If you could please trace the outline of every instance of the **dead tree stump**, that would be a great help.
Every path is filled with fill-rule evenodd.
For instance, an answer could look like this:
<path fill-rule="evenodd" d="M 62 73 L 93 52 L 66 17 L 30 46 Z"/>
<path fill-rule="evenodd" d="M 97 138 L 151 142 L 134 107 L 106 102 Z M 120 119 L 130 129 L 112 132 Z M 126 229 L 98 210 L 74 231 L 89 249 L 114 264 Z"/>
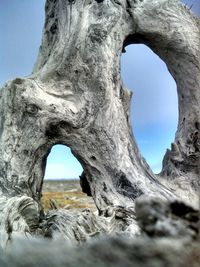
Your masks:
<path fill-rule="evenodd" d="M 45 9 L 46 15 L 42 43 L 33 73 L 28 78 L 18 78 L 5 84 L 0 93 L 0 211 L 0 233 L 1 243 L 5 243 L 17 233 L 31 233 L 41 232 L 39 226 L 42 214 L 42 208 L 40 202 L 46 160 L 52 146 L 56 144 L 64 144 L 71 148 L 72 152 L 82 165 L 89 190 L 101 215 L 112 216 L 109 210 L 119 211 L 119 206 L 127 214 L 133 209 L 135 199 L 142 195 L 155 196 L 167 199 L 178 198 L 197 206 L 199 191 L 200 118 L 200 24 L 198 19 L 184 6 L 177 0 L 101 0 L 47 0 Z M 120 56 L 126 45 L 142 43 L 150 47 L 167 65 L 177 84 L 179 107 L 179 121 L 175 139 L 171 149 L 166 154 L 163 161 L 163 169 L 161 175 L 155 175 L 140 154 L 132 133 L 129 116 L 131 93 L 123 88 L 120 73 Z"/>

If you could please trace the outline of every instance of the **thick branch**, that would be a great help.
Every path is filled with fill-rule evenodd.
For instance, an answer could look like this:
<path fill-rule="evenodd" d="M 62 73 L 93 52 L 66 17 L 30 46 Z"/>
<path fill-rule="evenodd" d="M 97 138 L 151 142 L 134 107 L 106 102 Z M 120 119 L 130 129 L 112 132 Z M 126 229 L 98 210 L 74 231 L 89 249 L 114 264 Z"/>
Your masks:
<path fill-rule="evenodd" d="M 33 205 L 38 214 L 42 213 L 40 202 L 46 159 L 51 148 L 55 144 L 63 144 L 69 146 L 74 154 L 83 166 L 86 180 L 89 184 L 90 192 L 101 214 L 107 214 L 110 206 L 115 208 L 122 207 L 126 210 L 134 206 L 134 200 L 142 195 L 155 196 L 170 199 L 176 197 L 169 188 L 173 189 L 183 185 L 184 189 L 176 191 L 178 196 L 197 206 L 197 186 L 192 185 L 198 181 L 199 159 L 199 104 L 200 99 L 199 92 L 200 79 L 199 74 L 199 21 L 177 1 L 172 0 L 136 1 L 81 1 L 48 0 L 46 4 L 46 18 L 43 38 L 38 59 L 32 75 L 25 79 L 17 79 L 7 84 L 0 92 L 0 187 L 3 198 L 19 197 L 23 196 L 32 198 L 37 204 L 37 208 Z M 153 174 L 145 161 L 140 154 L 132 134 L 129 116 L 131 93 L 123 88 L 120 75 L 120 58 L 124 45 L 138 42 L 145 43 L 165 61 L 170 71 L 176 80 L 179 98 L 179 124 L 172 150 L 167 152 L 164 162 L 162 176 L 168 175 L 170 182 Z M 170 181 L 176 176 L 175 183 Z M 2 209 L 6 204 L 2 201 Z M 183 195 L 187 189 L 188 193 Z"/>

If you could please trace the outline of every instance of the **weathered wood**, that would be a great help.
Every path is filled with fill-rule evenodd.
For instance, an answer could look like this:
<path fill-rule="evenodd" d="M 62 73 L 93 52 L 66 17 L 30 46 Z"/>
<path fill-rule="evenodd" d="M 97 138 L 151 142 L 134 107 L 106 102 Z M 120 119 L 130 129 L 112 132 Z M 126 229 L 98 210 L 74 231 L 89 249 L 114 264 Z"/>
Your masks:
<path fill-rule="evenodd" d="M 52 146 L 56 144 L 63 144 L 69 146 L 75 156 L 83 166 L 85 178 L 90 192 L 101 215 L 107 214 L 110 208 L 122 207 L 126 210 L 134 206 L 134 200 L 142 195 L 155 196 L 166 199 L 180 198 L 194 205 L 198 204 L 199 160 L 200 149 L 199 144 L 200 116 L 199 112 L 200 92 L 200 34 L 199 20 L 177 0 L 132 1 L 126 0 L 82 1 L 46 0 L 46 16 L 41 48 L 32 75 L 24 79 L 18 78 L 6 84 L 0 92 L 0 189 L 1 229 L 10 236 L 14 230 L 23 232 L 26 230 L 32 233 L 43 214 L 40 202 L 46 160 Z M 161 176 L 155 176 L 144 159 L 140 154 L 132 133 L 129 116 L 131 93 L 123 87 L 120 75 L 120 56 L 126 45 L 135 43 L 144 43 L 165 61 L 177 84 L 179 103 L 179 122 L 175 140 L 170 151 L 165 155 Z M 25 215 L 19 210 L 23 197 L 31 203 L 24 207 Z M 13 218 L 13 213 L 19 214 Z M 7 221 L 10 227 L 6 228 Z"/>
<path fill-rule="evenodd" d="M 138 239 L 119 238 L 106 239 L 74 248 L 62 240 L 21 240 L 15 240 L 11 247 L 9 253 L 3 254 L 0 250 L 0 261 L 3 267 L 20 267 L 24 266 L 35 267 L 39 266 L 48 267 L 56 266 L 63 267 L 67 266 L 72 267 L 82 266 L 83 267 L 100 267 L 104 266 L 111 267 L 119 267 L 123 266 L 130 267 L 163 267 L 167 266 L 174 267 L 199 267 L 199 251 L 198 244 L 195 246 L 182 241 L 176 241 L 173 239 L 157 239 L 153 242 L 149 239 L 146 238 L 142 240 Z"/>
<path fill-rule="evenodd" d="M 72 246 L 70 236 L 70 243 L 63 239 L 63 233 L 57 235 L 54 240 L 37 238 L 23 239 L 15 239 L 4 254 L 0 251 L 0 262 L 2 266 L 16 267 L 27 266 L 32 267 L 41 266 L 45 267 L 56 266 L 62 267 L 66 266 L 73 267 L 79 266 L 86 267 L 95 266 L 100 267 L 104 266 L 111 267 L 119 267 L 123 266 L 130 267 L 164 267 L 168 266 L 175 267 L 198 267 L 200 263 L 199 254 L 200 253 L 198 236 L 199 232 L 199 212 L 179 202 L 162 201 L 158 199 L 141 198 L 136 204 L 136 211 L 138 219 L 144 234 L 134 238 L 129 235 L 122 236 L 118 234 L 109 238 L 97 233 L 92 237 L 92 242 L 85 243 L 85 241 L 77 247 Z M 89 231 L 93 225 L 92 220 L 87 227 Z M 89 222 L 91 217 L 86 214 L 85 219 Z M 84 238 L 81 233 L 78 237 Z M 101 222 L 99 219 L 99 225 L 101 228 Z M 72 221 L 74 220 L 74 216 L 72 216 Z M 69 235 L 70 231 L 66 233 Z"/>

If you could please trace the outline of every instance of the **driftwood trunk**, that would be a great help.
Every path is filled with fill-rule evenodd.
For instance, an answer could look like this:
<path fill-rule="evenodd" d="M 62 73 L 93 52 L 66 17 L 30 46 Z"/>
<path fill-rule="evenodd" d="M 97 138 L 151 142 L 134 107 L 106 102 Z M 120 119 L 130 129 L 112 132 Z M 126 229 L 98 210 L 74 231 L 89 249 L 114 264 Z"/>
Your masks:
<path fill-rule="evenodd" d="M 109 0 L 47 0 L 45 9 L 46 15 L 42 43 L 33 73 L 27 78 L 18 78 L 6 84 L 0 92 L 0 211 L 0 237 L 3 244 L 19 232 L 42 233 L 44 228 L 39 225 L 41 221 L 49 220 L 61 229 L 66 222 L 65 234 L 72 221 L 66 213 L 63 217 L 64 211 L 56 213 L 57 219 L 52 222 L 55 212 L 45 219 L 40 201 L 47 157 L 53 145 L 58 144 L 68 145 L 85 170 L 81 177 L 83 190 L 92 195 L 101 217 L 95 216 L 96 225 L 105 216 L 112 218 L 113 213 L 119 218 L 126 217 L 134 224 L 134 200 L 142 195 L 155 196 L 166 199 L 179 198 L 197 207 L 199 193 L 200 137 L 200 24 L 198 19 L 184 6 L 177 0 Z M 155 175 L 141 156 L 132 133 L 129 116 L 131 92 L 123 87 L 120 72 L 120 56 L 126 45 L 142 43 L 150 47 L 167 65 L 177 84 L 179 104 L 179 121 L 175 140 L 171 148 L 166 154 L 163 161 L 163 169 L 160 175 Z M 106 231 L 111 232 L 110 228 L 113 220 L 105 219 Z M 123 229 L 117 221 L 115 230 Z M 85 233 L 95 232 L 96 226 Z"/>

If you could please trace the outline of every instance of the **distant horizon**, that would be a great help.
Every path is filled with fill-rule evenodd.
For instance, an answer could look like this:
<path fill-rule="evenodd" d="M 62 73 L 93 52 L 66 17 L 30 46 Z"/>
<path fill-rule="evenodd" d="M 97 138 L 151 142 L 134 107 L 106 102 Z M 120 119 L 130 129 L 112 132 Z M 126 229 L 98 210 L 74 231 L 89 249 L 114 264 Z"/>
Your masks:
<path fill-rule="evenodd" d="M 57 181 L 70 180 L 80 180 L 80 177 L 76 178 L 45 178 L 42 180 L 49 181 Z"/>

